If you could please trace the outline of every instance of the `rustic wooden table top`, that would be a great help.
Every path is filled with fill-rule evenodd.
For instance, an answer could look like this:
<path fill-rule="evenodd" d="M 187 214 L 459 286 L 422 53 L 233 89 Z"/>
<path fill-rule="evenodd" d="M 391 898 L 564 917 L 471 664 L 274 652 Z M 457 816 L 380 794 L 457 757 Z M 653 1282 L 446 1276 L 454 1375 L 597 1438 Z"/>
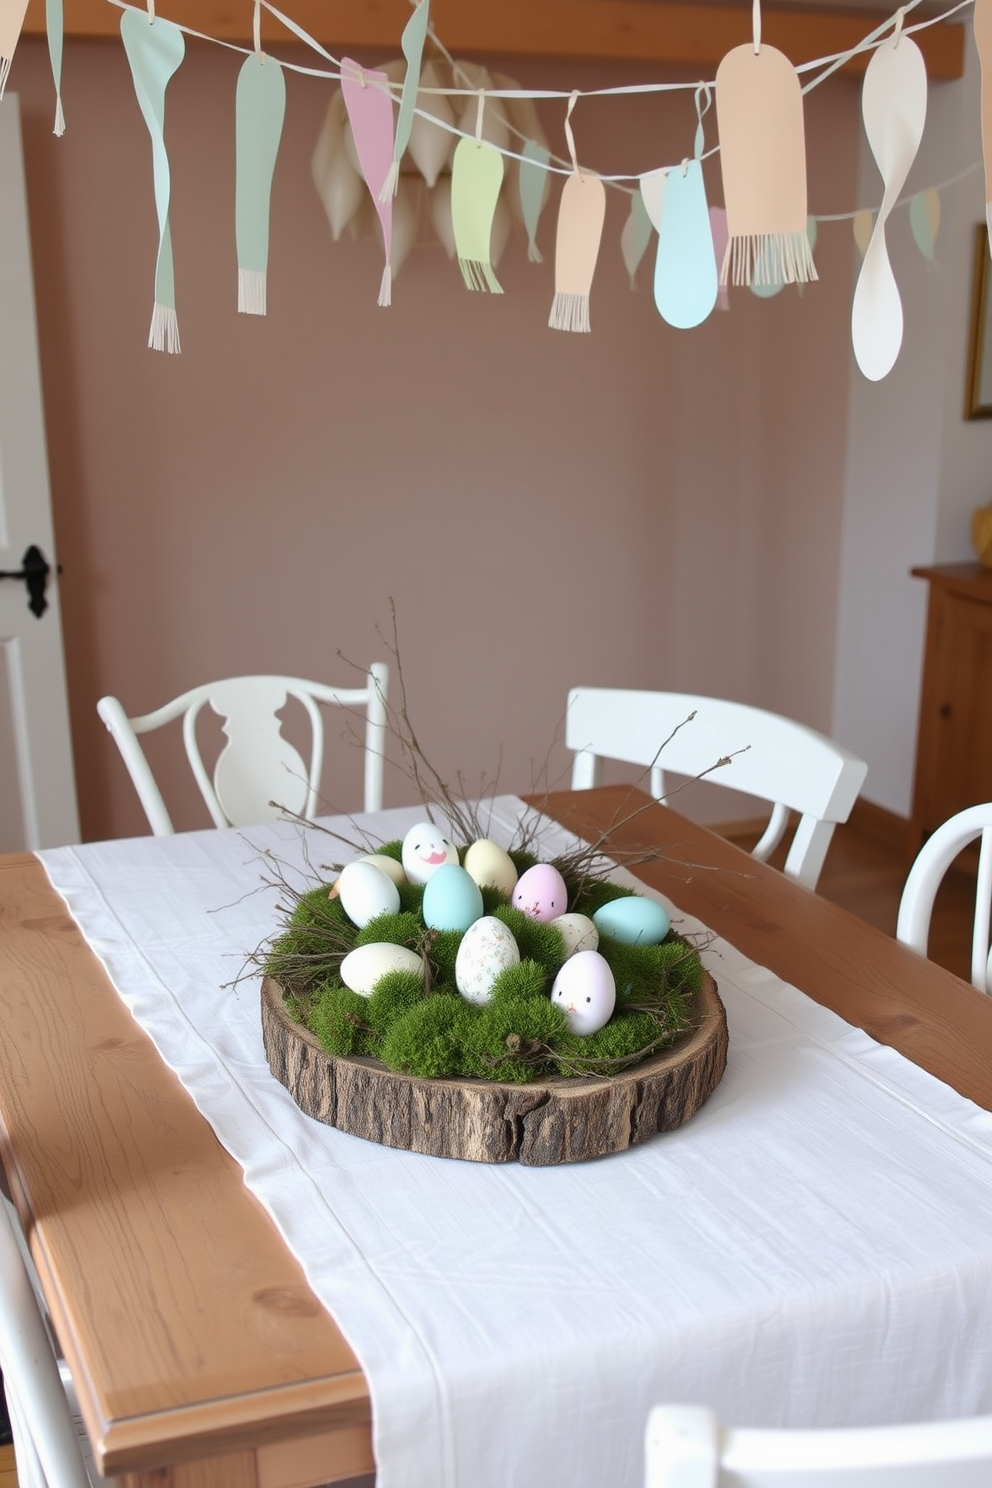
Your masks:
<path fill-rule="evenodd" d="M 22 853 L 0 859 L 0 914 L 4 951 L 0 970 L 0 1157 L 25 1226 L 103 1470 L 134 1486 L 164 1488 L 297 1488 L 360 1474 L 372 1469 L 369 1391 L 354 1356 L 212 1130 L 132 1018 L 35 858 Z M 617 850 L 653 852 L 636 873 L 746 954 L 984 1106 L 992 1110 L 992 1000 L 707 831 L 619 786 L 581 793 L 561 792 L 541 801 L 546 812 L 588 839 L 607 831 Z"/>

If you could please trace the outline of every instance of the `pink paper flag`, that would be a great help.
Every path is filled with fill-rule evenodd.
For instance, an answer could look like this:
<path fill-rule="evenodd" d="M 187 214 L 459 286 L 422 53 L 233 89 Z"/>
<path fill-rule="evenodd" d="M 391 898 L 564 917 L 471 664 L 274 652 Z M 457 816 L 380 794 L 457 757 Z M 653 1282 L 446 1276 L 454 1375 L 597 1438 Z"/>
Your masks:
<path fill-rule="evenodd" d="M 392 98 L 388 76 L 385 72 L 364 69 L 352 59 L 344 58 L 341 63 L 341 86 L 361 168 L 382 227 L 385 261 L 378 301 L 379 306 L 389 306 L 391 302 L 392 196 L 383 201 L 380 197 L 393 163 L 394 143 Z"/>

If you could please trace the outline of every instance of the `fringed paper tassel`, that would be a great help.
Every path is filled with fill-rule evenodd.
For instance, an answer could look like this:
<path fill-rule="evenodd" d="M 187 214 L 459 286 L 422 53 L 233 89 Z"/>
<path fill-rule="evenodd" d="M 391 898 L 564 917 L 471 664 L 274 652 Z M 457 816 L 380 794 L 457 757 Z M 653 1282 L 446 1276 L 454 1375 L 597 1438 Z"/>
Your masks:
<path fill-rule="evenodd" d="M 588 295 L 556 291 L 549 320 L 549 327 L 558 330 L 583 333 L 589 333 L 591 329 L 589 310 L 590 303 Z"/>
<path fill-rule="evenodd" d="M 789 233 L 759 234 L 731 237 L 728 242 L 721 271 L 721 284 L 739 286 L 807 283 L 818 279 L 807 232 Z"/>
<path fill-rule="evenodd" d="M 392 200 L 398 191 L 400 169 L 399 162 L 395 159 L 391 164 L 382 187 L 379 193 L 378 200 L 384 203 Z"/>
<path fill-rule="evenodd" d="M 57 137 L 61 138 L 65 132 L 65 123 L 61 95 L 57 93 L 56 102 L 56 108 L 54 121 L 53 134 Z"/>
<path fill-rule="evenodd" d="M 388 261 L 383 268 L 377 305 L 382 308 L 391 307 L 392 268 Z"/>
<path fill-rule="evenodd" d="M 12 57 L 4 56 L 0 58 L 0 99 L 4 97 L 4 92 L 12 64 Z"/>
<path fill-rule="evenodd" d="M 531 240 L 528 245 L 528 261 L 538 264 L 543 263 L 544 258 L 535 240 Z"/>
<path fill-rule="evenodd" d="M 238 311 L 245 314 L 266 315 L 266 292 L 267 276 L 266 272 L 252 269 L 238 268 Z"/>
<path fill-rule="evenodd" d="M 473 291 L 489 292 L 495 294 L 503 294 L 503 290 L 489 261 L 464 259 L 459 257 L 458 262 L 466 288 Z"/>
<path fill-rule="evenodd" d="M 148 348 L 158 351 L 163 351 L 169 354 L 180 354 L 180 344 L 177 314 L 175 308 L 155 302 L 149 334 Z"/>

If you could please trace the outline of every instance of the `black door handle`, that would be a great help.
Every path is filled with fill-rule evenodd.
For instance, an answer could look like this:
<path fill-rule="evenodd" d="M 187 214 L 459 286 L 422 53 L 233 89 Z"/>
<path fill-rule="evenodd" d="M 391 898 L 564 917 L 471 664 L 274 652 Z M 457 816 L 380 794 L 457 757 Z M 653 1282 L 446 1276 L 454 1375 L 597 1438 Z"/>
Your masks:
<path fill-rule="evenodd" d="M 0 579 L 12 579 L 25 581 L 28 592 L 28 607 L 35 616 L 40 618 L 48 607 L 45 593 L 51 567 L 37 545 L 31 544 L 22 556 L 22 568 L 17 571 L 0 571 Z"/>

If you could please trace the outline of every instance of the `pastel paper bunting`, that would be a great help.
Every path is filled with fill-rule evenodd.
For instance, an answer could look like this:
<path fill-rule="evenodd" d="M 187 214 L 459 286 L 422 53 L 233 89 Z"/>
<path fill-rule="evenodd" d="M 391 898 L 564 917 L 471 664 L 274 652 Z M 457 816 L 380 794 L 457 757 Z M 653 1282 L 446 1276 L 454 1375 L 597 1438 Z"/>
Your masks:
<path fill-rule="evenodd" d="M 720 278 L 737 284 L 806 282 L 817 278 L 806 231 L 807 201 L 805 141 L 802 92 L 798 76 L 789 59 L 775 48 L 760 44 L 760 0 L 754 0 L 754 42 L 733 49 L 722 59 L 716 74 L 716 97 L 723 183 L 730 239 Z"/>
<path fill-rule="evenodd" d="M 656 306 L 663 319 L 676 328 L 687 329 L 699 325 L 710 315 L 717 301 L 719 281 L 701 162 L 696 158 L 669 172 L 664 198 L 664 209 L 655 263 L 654 292 Z"/>
<path fill-rule="evenodd" d="M 155 276 L 155 297 L 148 346 L 154 349 L 178 355 L 180 346 L 175 300 L 174 272 L 170 223 L 171 177 L 164 136 L 166 86 L 184 59 L 185 45 L 182 31 L 172 23 L 135 9 L 127 9 L 121 16 L 121 35 L 132 73 L 137 100 L 150 135 L 152 145 L 154 194 L 160 234 Z"/>
<path fill-rule="evenodd" d="M 857 364 L 866 378 L 876 382 L 888 374 L 897 359 L 903 336 L 903 305 L 890 261 L 885 236 L 886 222 L 897 201 L 921 143 L 927 110 L 927 77 L 921 51 L 911 38 L 901 34 L 901 18 L 892 37 L 876 49 L 866 70 L 862 92 L 862 111 L 867 139 L 883 179 L 884 195 L 856 285 L 852 311 L 852 341 Z"/>
<path fill-rule="evenodd" d="M 22 29 L 27 7 L 27 0 L 0 0 L 0 98 L 2 98 L 10 70 L 14 54 Z"/>
<path fill-rule="evenodd" d="M 973 25 L 975 39 L 979 56 L 982 83 L 981 90 L 981 123 L 986 189 L 986 219 L 990 235 L 990 251 L 992 251 L 992 0 L 975 0 Z"/>
<path fill-rule="evenodd" d="M 56 106 L 53 132 L 58 138 L 66 132 L 61 94 L 61 75 L 62 69 L 64 29 L 63 0 L 46 0 L 46 29 L 51 68 L 56 94 Z"/>
<path fill-rule="evenodd" d="M 238 266 L 238 310 L 242 313 L 262 315 L 266 313 L 266 295 L 271 185 L 284 121 L 286 90 L 282 68 L 274 58 L 256 51 L 247 57 L 240 71 L 236 97 L 236 239 Z"/>
<path fill-rule="evenodd" d="M 639 191 L 635 191 L 631 197 L 631 210 L 621 234 L 621 251 L 630 281 L 631 290 L 636 290 L 636 272 L 650 242 L 653 228 Z"/>
<path fill-rule="evenodd" d="M 555 294 L 549 321 L 550 328 L 574 332 L 587 332 L 591 330 L 589 311 L 591 286 L 597 261 L 605 215 L 605 188 L 602 180 L 592 174 L 572 173 L 566 180 L 561 197 L 557 227 L 555 275 Z"/>
<path fill-rule="evenodd" d="M 381 224 L 385 259 L 378 300 L 379 307 L 388 307 L 391 302 L 392 197 L 383 198 L 383 188 L 393 162 L 393 108 L 388 76 L 385 72 L 364 69 L 351 58 L 341 60 L 341 85 L 359 163 Z"/>
<path fill-rule="evenodd" d="M 547 167 L 550 161 L 550 151 L 546 146 L 528 138 L 522 148 L 523 159 L 519 168 L 519 192 L 522 215 L 528 238 L 528 260 L 535 263 L 543 263 L 543 257 L 537 244 L 536 235 L 547 192 Z"/>
<path fill-rule="evenodd" d="M 393 149 L 393 159 L 380 193 L 381 199 L 386 200 L 395 196 L 399 182 L 400 163 L 409 143 L 415 114 L 423 54 L 429 21 L 429 0 L 419 0 L 404 29 L 401 40 L 401 46 L 407 64 L 396 125 Z"/>
<path fill-rule="evenodd" d="M 940 222 L 940 195 L 934 187 L 917 192 L 912 198 L 910 204 L 910 222 L 914 240 L 922 255 L 930 265 L 935 265 L 935 244 Z"/>
<path fill-rule="evenodd" d="M 503 155 L 481 137 L 484 100 L 480 92 L 476 128 L 476 139 L 462 138 L 455 150 L 452 172 L 452 217 L 457 256 L 464 283 L 468 289 L 501 294 L 503 290 L 493 270 L 491 254 L 492 228 L 504 172 Z"/>

